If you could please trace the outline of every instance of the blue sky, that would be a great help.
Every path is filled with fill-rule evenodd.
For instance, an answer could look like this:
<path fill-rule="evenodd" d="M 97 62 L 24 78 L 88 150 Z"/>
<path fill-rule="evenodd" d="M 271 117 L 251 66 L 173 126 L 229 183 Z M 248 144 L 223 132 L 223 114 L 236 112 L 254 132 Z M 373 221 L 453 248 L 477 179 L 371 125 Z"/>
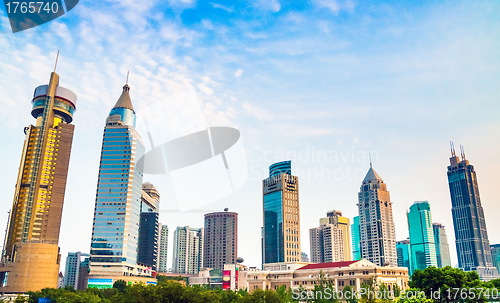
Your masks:
<path fill-rule="evenodd" d="M 476 167 L 491 243 L 500 243 L 497 195 L 500 120 L 500 4 L 496 1 L 351 1 L 329 0 L 293 1 L 196 1 L 182 0 L 128 1 L 82 1 L 71 11 L 59 19 L 13 35 L 4 10 L 0 19 L 0 74 L 2 91 L 0 121 L 4 163 L 0 186 L 0 224 L 5 225 L 6 214 L 11 204 L 23 138 L 22 127 L 34 122 L 30 115 L 30 102 L 34 87 L 47 83 L 57 50 L 62 50 L 58 67 L 62 85 L 74 91 L 79 97 L 74 122 L 76 126 L 60 243 L 63 252 L 89 249 L 102 130 L 109 111 L 119 96 L 129 69 L 131 94 L 138 117 L 138 129 L 149 148 L 148 129 L 157 144 L 212 126 L 233 126 L 241 131 L 249 168 L 248 180 L 242 188 L 223 199 L 207 205 L 197 212 L 174 212 L 180 203 L 169 193 L 171 189 L 160 176 L 146 176 L 163 194 L 161 220 L 172 229 L 180 225 L 203 226 L 203 210 L 222 210 L 225 206 L 240 213 L 240 254 L 251 267 L 260 265 L 260 228 L 262 220 L 261 180 L 266 177 L 268 166 L 275 161 L 292 160 L 294 173 L 300 179 L 302 250 L 309 253 L 308 232 L 328 210 L 337 209 L 352 218 L 357 212 L 357 192 L 369 165 L 368 154 L 372 155 L 374 167 L 388 185 L 394 205 L 397 239 L 407 238 L 405 211 L 415 200 L 429 200 L 434 221 L 446 224 L 452 256 L 456 261 L 446 170 L 449 155 L 448 140 L 465 145 L 467 156 Z"/>

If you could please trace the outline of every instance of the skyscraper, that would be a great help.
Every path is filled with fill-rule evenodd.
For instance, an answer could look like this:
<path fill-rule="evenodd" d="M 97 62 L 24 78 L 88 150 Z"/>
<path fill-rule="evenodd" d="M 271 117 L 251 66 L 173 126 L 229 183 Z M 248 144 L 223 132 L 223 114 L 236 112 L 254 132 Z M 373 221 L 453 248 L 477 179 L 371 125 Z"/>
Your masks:
<path fill-rule="evenodd" d="M 173 273 L 188 274 L 196 274 L 199 272 L 202 265 L 203 257 L 203 228 L 192 228 L 188 226 L 183 227 L 177 227 L 174 233 L 173 269 Z"/>
<path fill-rule="evenodd" d="M 359 216 L 355 216 L 353 219 L 353 224 L 351 224 L 352 244 L 352 248 L 353 260 L 360 260 L 361 258 L 360 240 L 360 233 Z"/>
<path fill-rule="evenodd" d="M 327 218 L 320 218 L 320 226 L 315 228 L 310 229 L 310 237 L 311 261 L 315 263 L 336 262 L 352 260 L 349 219 L 342 216 L 342 212 L 334 210 L 327 213 Z"/>
<path fill-rule="evenodd" d="M 498 272 L 500 272 L 500 244 L 495 244 L 491 245 L 491 251 L 493 264 L 497 269 Z"/>
<path fill-rule="evenodd" d="M 0 292 L 15 292 L 36 291 L 46 287 L 57 287 L 59 270 L 59 261 L 60 257 L 58 244 L 68 168 L 74 130 L 74 125 L 70 124 L 75 110 L 76 96 L 73 92 L 59 85 L 59 76 L 53 71 L 48 85 L 41 85 L 36 88 L 33 97 L 31 114 L 36 120 L 36 124 L 25 127 L 24 132 L 26 136 L 24 143 L 12 207 L 8 224 L 8 228 L 2 254 L 2 265 L 0 269 Z"/>
<path fill-rule="evenodd" d="M 66 266 L 64 276 L 64 287 L 69 286 L 73 287 L 74 289 L 78 289 L 80 273 L 80 266 L 82 262 L 82 257 L 88 257 L 89 254 L 79 252 L 69 252 L 66 261 Z"/>
<path fill-rule="evenodd" d="M 482 280 L 490 280 L 498 277 L 498 273 L 496 269 L 493 265 L 483 209 L 481 203 L 478 184 L 475 169 L 466 158 L 463 148 L 461 146 L 461 160 L 457 157 L 452 143 L 450 165 L 447 172 L 450 193 L 452 204 L 452 214 L 456 241 L 456 245 L 459 267 L 466 271 L 477 271 Z"/>
<path fill-rule="evenodd" d="M 144 153 L 144 146 L 140 137 L 135 128 L 136 117 L 129 93 L 130 87 L 126 84 L 123 88 L 121 95 L 107 118 L 104 131 L 98 180 L 91 243 L 90 260 L 89 287 L 111 287 L 115 278 L 131 281 L 147 281 L 139 277 L 150 277 L 152 272 L 150 267 L 138 265 L 139 235 L 142 207 L 151 207 L 144 204 L 142 185 L 144 163 L 141 159 Z"/>
<path fill-rule="evenodd" d="M 411 267 L 410 254 L 410 242 L 409 238 L 404 240 L 398 241 L 396 243 L 397 256 L 398 266 L 401 267 L 405 267 L 409 268 Z"/>
<path fill-rule="evenodd" d="M 430 204 L 426 201 L 416 201 L 410 208 L 409 212 L 407 212 L 407 216 L 410 236 L 410 249 L 411 261 L 409 274 L 412 275 L 414 271 L 418 269 L 422 270 L 430 266 L 437 266 L 436 249 L 430 209 Z"/>
<path fill-rule="evenodd" d="M 160 272 L 164 273 L 168 272 L 168 248 L 169 230 L 167 225 L 163 224 L 162 223 L 160 230 L 159 248 L 158 255 L 158 272 Z"/>
<path fill-rule="evenodd" d="M 262 234 L 263 264 L 267 263 L 288 262 L 299 262 L 301 258 L 300 239 L 300 223 L 298 178 L 292 175 L 291 168 L 291 161 L 283 161 L 271 165 L 269 169 L 269 178 L 263 180 L 263 206 L 264 218 Z"/>
<path fill-rule="evenodd" d="M 437 266 L 440 267 L 451 266 L 451 261 L 447 236 L 445 227 L 440 223 L 433 223 L 434 240 L 436 246 Z"/>
<path fill-rule="evenodd" d="M 370 167 L 362 183 L 358 197 L 358 208 L 360 220 L 360 239 L 361 257 L 370 261 L 380 266 L 397 266 L 397 260 L 395 234 L 394 224 L 392 210 L 392 204 L 389 193 L 386 185 L 370 164 Z"/>
<path fill-rule="evenodd" d="M 138 253 L 137 263 L 150 267 L 151 267 L 153 271 L 157 271 L 158 257 L 159 225 L 159 216 L 158 212 L 160 195 L 154 186 L 151 183 L 147 182 L 142 185 L 141 208 L 139 230 Z"/>
<path fill-rule="evenodd" d="M 222 270 L 224 268 L 224 264 L 236 264 L 238 241 L 238 214 L 234 212 L 228 212 L 227 208 L 222 212 L 217 212 L 205 214 L 204 219 L 205 217 L 203 244 L 204 251 L 203 256 L 203 267 Z"/>

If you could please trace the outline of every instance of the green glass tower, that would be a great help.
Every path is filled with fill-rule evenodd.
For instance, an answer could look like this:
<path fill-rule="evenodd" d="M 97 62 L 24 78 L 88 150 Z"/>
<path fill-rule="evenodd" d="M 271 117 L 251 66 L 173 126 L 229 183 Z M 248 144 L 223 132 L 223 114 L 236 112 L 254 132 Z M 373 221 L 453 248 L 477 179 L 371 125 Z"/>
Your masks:
<path fill-rule="evenodd" d="M 351 224 L 352 244 L 352 250 L 353 260 L 359 260 L 361 259 L 360 240 L 359 216 L 355 216 L 353 219 L 353 224 Z"/>
<path fill-rule="evenodd" d="M 436 248 L 435 243 L 430 208 L 428 201 L 416 201 L 410 208 L 410 210 L 407 214 L 410 237 L 410 253 L 411 257 L 410 266 L 410 276 L 417 268 L 422 270 L 430 266 L 437 266 Z"/>
<path fill-rule="evenodd" d="M 403 267 L 410 268 L 410 262 L 411 264 L 410 257 L 410 243 L 409 239 L 405 239 L 405 240 L 398 241 L 397 240 L 396 245 L 398 264 L 399 267 Z"/>

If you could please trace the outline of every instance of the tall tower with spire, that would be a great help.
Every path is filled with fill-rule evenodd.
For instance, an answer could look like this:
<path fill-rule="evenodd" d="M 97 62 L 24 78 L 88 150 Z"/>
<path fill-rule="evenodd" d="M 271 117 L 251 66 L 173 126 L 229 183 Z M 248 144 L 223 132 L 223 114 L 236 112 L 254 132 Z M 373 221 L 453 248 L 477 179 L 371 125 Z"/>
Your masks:
<path fill-rule="evenodd" d="M 483 281 L 498 278 L 498 272 L 492 263 L 492 259 L 483 209 L 481 203 L 478 184 L 475 169 L 466 158 L 464 150 L 460 145 L 461 159 L 456 155 L 453 143 L 451 143 L 451 151 L 450 166 L 447 167 L 447 174 L 452 205 L 452 212 L 455 234 L 457 255 L 460 268 L 466 271 L 477 271 Z"/>
<path fill-rule="evenodd" d="M 59 75 L 53 71 L 48 85 L 38 86 L 35 90 L 32 102 L 32 115 L 36 120 L 36 124 L 25 127 L 24 132 L 26 136 L 24 144 L 14 197 L 2 254 L 2 264 L 0 268 L 0 292 L 17 292 L 36 291 L 46 287 L 57 287 L 60 258 L 58 244 L 68 169 L 74 130 L 74 125 L 71 124 L 76 106 L 76 95 L 68 89 L 59 86 Z"/>
<path fill-rule="evenodd" d="M 363 181 L 358 194 L 358 203 L 360 240 L 361 257 L 370 261 L 380 266 L 397 266 L 397 260 L 396 245 L 394 225 L 392 210 L 392 204 L 386 184 L 373 168 L 370 162 L 370 167 Z"/>
<path fill-rule="evenodd" d="M 114 281 L 112 277 L 128 280 L 124 277 L 134 277 L 151 276 L 151 267 L 141 267 L 138 263 L 139 227 L 140 225 L 143 172 L 144 164 L 142 159 L 145 151 L 144 145 L 141 138 L 135 129 L 136 116 L 129 93 L 130 87 L 126 83 L 118 100 L 110 112 L 105 124 L 103 139 L 95 205 L 89 265 L 90 270 L 88 283 L 89 287 L 111 287 Z"/>

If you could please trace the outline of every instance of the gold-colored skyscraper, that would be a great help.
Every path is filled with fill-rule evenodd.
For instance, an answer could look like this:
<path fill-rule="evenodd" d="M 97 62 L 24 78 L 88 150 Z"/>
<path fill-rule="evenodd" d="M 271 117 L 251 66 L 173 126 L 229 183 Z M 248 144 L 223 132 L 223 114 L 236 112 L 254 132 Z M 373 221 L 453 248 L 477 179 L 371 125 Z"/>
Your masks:
<path fill-rule="evenodd" d="M 21 292 L 39 290 L 45 287 L 57 287 L 60 257 L 58 243 L 68 168 L 74 130 L 74 125 L 70 124 L 75 110 L 76 95 L 68 89 L 59 86 L 59 76 L 53 71 L 48 85 L 42 85 L 36 88 L 33 97 L 31 114 L 36 120 L 36 124 L 26 127 L 24 131 L 26 135 L 19 170 L 12 209 L 11 209 L 0 269 L 0 292 Z"/>

